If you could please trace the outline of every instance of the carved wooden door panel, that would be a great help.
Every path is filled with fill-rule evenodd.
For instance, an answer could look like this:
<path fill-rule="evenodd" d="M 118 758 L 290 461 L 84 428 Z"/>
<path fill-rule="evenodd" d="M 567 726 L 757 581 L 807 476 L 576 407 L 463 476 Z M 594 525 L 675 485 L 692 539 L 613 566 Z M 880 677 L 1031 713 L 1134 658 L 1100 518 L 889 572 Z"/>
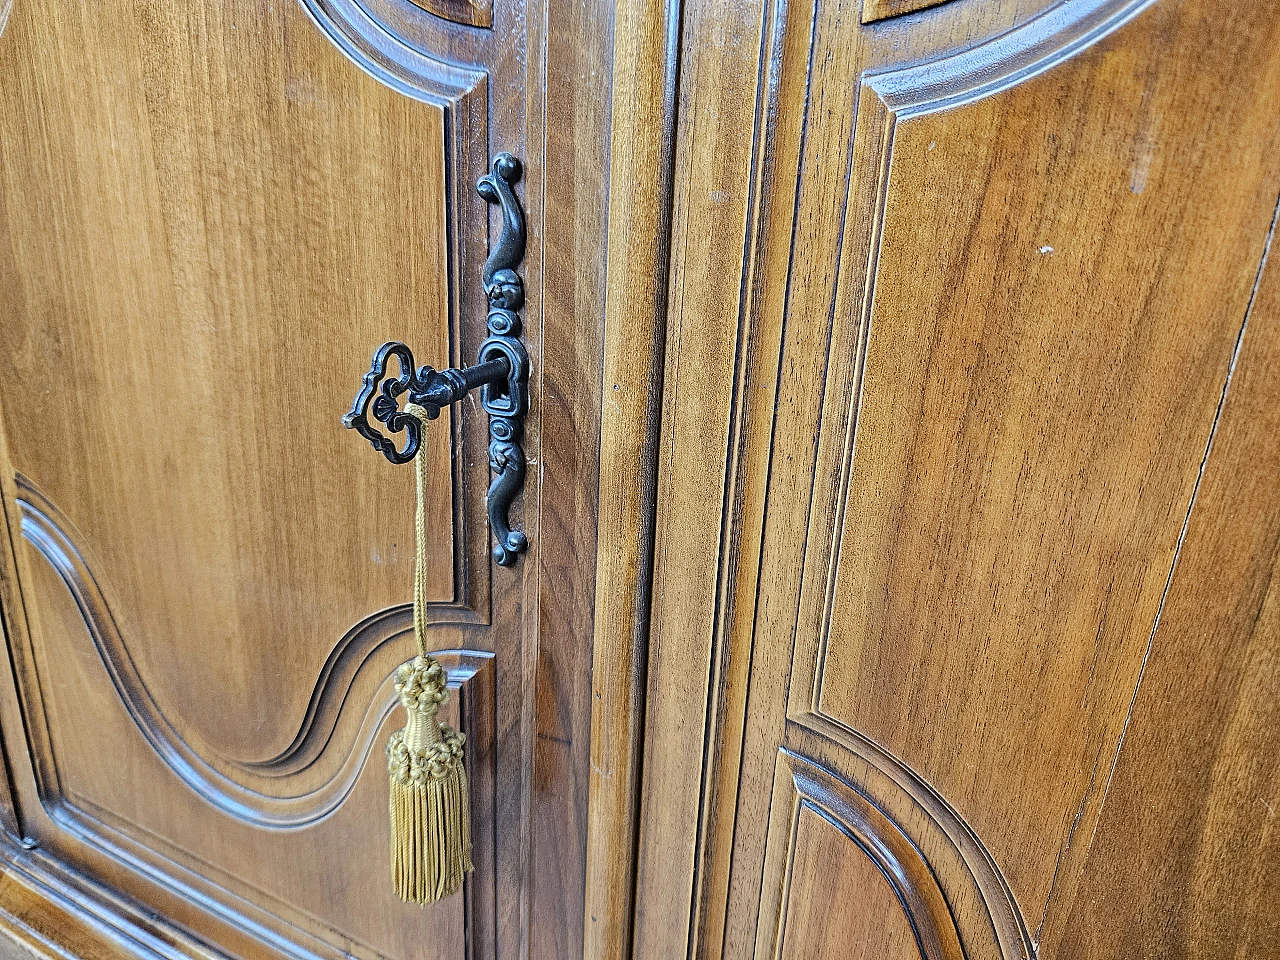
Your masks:
<path fill-rule="evenodd" d="M 694 3 L 686 12 L 673 249 L 715 236 L 709 252 L 672 260 L 636 897 L 635 956 L 729 959 L 1265 956 L 1280 952 L 1275 688 L 1279 622 L 1272 583 L 1280 518 L 1276 433 L 1280 392 L 1280 272 L 1268 260 L 1280 190 L 1280 21 L 1271 2 L 876 3 L 824 1 L 724 7 Z"/>
<path fill-rule="evenodd" d="M 563 955 L 580 943 L 594 494 L 599 395 L 596 333 L 565 333 L 594 309 L 603 267 L 564 238 L 598 233 L 598 209 L 572 207 L 570 166 L 601 188 L 607 146 L 598 92 L 557 82 L 559 71 L 607 82 L 607 52 L 594 7 L 497 0 L 297 0 L 15 2 L 0 37 L 0 476 L 7 527 L 0 579 L 12 668 L 0 713 L 15 790 L 5 823 L 22 841 L 9 882 L 29 891 L 25 913 L 6 895 L 7 926 L 34 943 L 80 925 L 76 953 L 118 948 L 139 955 L 441 958 Z M 503 221 L 474 188 L 500 149 L 525 161 L 517 191 L 527 213 L 525 339 L 534 371 L 525 438 L 531 468 L 514 512 L 532 546 L 511 568 L 490 561 L 488 420 L 473 397 L 449 410 L 430 429 L 428 635 L 456 690 L 446 710 L 467 736 L 475 868 L 461 894 L 424 909 L 399 902 L 389 880 L 385 742 L 397 726 L 390 672 L 412 654 L 413 468 L 392 466 L 340 423 L 378 344 L 396 338 L 436 368 L 473 363 L 487 327 L 480 269 Z M 550 150 L 541 131 L 551 121 L 568 139 Z M 559 438 L 544 456 L 543 428 Z"/>

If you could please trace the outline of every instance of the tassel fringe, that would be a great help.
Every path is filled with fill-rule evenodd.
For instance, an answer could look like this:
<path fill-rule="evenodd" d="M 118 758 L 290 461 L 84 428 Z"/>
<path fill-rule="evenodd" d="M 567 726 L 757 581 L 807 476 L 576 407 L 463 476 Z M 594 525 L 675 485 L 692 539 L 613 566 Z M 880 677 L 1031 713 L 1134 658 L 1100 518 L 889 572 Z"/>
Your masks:
<path fill-rule="evenodd" d="M 424 784 L 404 785 L 392 779 L 390 792 L 392 876 L 396 892 L 405 902 L 431 903 L 457 892 L 462 886 L 464 873 L 472 869 L 470 853 L 458 839 L 469 834 L 466 773 L 457 765 L 457 773 L 442 780 L 429 780 Z"/>

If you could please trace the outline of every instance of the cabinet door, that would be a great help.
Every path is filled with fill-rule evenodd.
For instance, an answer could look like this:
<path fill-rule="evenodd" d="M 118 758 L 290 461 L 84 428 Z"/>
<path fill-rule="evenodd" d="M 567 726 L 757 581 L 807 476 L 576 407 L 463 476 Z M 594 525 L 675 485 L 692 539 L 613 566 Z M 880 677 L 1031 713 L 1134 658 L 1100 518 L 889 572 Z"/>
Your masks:
<path fill-rule="evenodd" d="M 577 78 L 607 84 L 607 10 L 518 0 L 303 0 L 17 2 L 0 37 L 0 476 L 7 532 L 0 581 L 13 673 L 0 709 L 23 844 L 5 884 L 8 925 L 30 941 L 78 937 L 77 954 L 114 949 L 147 955 L 431 958 L 557 956 L 580 942 L 588 728 L 587 700 L 599 397 L 597 331 L 574 328 L 597 308 L 604 264 L 583 238 L 599 237 L 598 208 L 573 202 L 574 177 L 603 192 L 607 100 Z M 500 150 L 525 162 L 517 193 L 527 215 L 524 335 L 534 371 L 524 441 L 532 467 L 512 514 L 532 545 L 513 567 L 494 565 L 484 499 L 490 482 L 488 418 L 471 397 L 429 427 L 427 639 L 450 673 L 449 719 L 466 733 L 475 866 L 462 894 L 424 908 L 399 902 L 390 883 L 385 742 L 402 722 L 389 675 L 412 654 L 413 467 L 391 465 L 341 423 L 376 347 L 395 338 L 436 368 L 474 363 L 487 326 L 481 268 L 503 221 L 474 187 Z M 551 122 L 563 137 L 551 148 L 541 132 Z"/>
<path fill-rule="evenodd" d="M 1276 680 L 1280 620 L 1272 578 L 1280 528 L 1277 409 L 1280 404 L 1280 273 L 1268 260 L 1280 188 L 1280 21 L 1271 2 L 947 3 L 897 18 L 892 3 L 822 1 L 748 6 L 727 25 L 705 4 L 687 9 L 673 250 L 694 251 L 694 236 L 715 236 L 712 249 L 673 257 L 640 828 L 636 957 L 788 958 L 1264 956 L 1280 950 Z"/>

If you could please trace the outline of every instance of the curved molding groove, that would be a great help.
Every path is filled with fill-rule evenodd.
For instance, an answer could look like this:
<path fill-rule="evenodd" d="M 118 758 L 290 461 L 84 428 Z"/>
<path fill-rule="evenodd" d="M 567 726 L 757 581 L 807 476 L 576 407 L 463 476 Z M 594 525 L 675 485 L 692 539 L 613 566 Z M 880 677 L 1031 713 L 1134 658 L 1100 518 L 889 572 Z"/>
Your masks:
<path fill-rule="evenodd" d="M 304 8 L 324 34 L 354 63 L 379 81 L 411 98 L 449 106 L 458 100 L 483 89 L 487 76 L 485 71 L 456 65 L 428 55 L 393 34 L 355 0 L 301 0 Z M 452 10 L 472 4 L 467 0 L 423 0 Z M 421 8 L 439 16 L 445 15 L 418 3 Z M 489 6 L 489 18 L 491 23 L 493 7 Z"/>
<path fill-rule="evenodd" d="M 493 25 L 493 11 L 492 0 L 412 0 L 413 3 L 434 16 L 460 24 L 487 28 Z"/>
<path fill-rule="evenodd" d="M 889 111 L 899 116 L 943 110 L 993 95 L 1050 69 L 1109 35 L 1153 4 L 1153 0 L 1070 0 L 1047 10 L 1013 30 L 958 53 L 921 64 L 866 75 L 863 82 L 877 93 Z"/>
<path fill-rule="evenodd" d="M 396 704 L 391 675 L 382 677 L 357 724 L 341 724 L 344 714 L 359 709 L 358 698 L 349 695 L 381 647 L 412 632 L 412 607 L 406 604 L 379 611 L 352 627 L 335 645 L 316 682 L 298 732 L 285 750 L 266 761 L 247 762 L 221 756 L 209 759 L 187 742 L 160 708 L 139 673 L 94 574 L 74 540 L 69 522 L 25 477 L 17 477 L 22 536 L 54 570 L 70 594 L 122 704 L 149 745 L 174 774 L 207 802 L 243 822 L 270 827 L 298 827 L 315 821 L 334 811 L 347 797 L 374 746 L 376 735 Z M 479 674 L 490 680 L 492 654 L 476 651 L 450 650 L 433 653 L 448 668 L 450 688 L 461 690 L 464 703 Z M 319 786 L 289 796 L 289 779 L 314 763 L 323 752 L 339 757 L 335 773 Z M 431 623 L 468 621 L 467 611 L 443 603 L 431 611 Z"/>
<path fill-rule="evenodd" d="M 964 960 L 965 954 L 948 902 L 927 860 L 907 833 L 862 793 L 817 764 L 784 748 L 778 757 L 782 776 L 789 776 L 792 803 L 788 806 L 786 877 L 777 921 L 775 951 L 780 950 L 785 932 L 788 892 L 793 871 L 794 849 L 800 810 L 811 809 L 846 837 L 873 862 L 892 889 L 912 928 L 921 957 L 931 960 Z"/>
<path fill-rule="evenodd" d="M 852 274 L 860 314 L 854 319 L 859 329 L 858 365 L 865 364 L 875 291 L 890 168 L 893 160 L 895 126 L 899 120 L 954 108 L 997 94 L 1057 66 L 1114 32 L 1153 4 L 1156 0 L 1066 0 L 1006 33 L 968 49 L 914 66 L 889 68 L 863 75 L 856 113 L 856 138 L 846 174 L 850 187 L 851 222 L 868 224 L 866 270 Z M 838 537 L 844 523 L 864 380 L 861 368 L 848 374 L 853 384 L 845 408 L 822 418 L 823 430 L 838 430 L 845 438 L 840 462 L 831 465 L 840 480 L 832 495 L 835 521 L 824 535 L 811 530 L 805 557 L 805 591 L 810 583 L 823 585 L 827 604 L 834 595 L 840 559 Z M 821 714 L 820 697 L 831 622 L 820 620 L 811 624 L 818 641 L 813 669 L 812 700 L 804 709 Z M 834 387 L 838 370 L 828 368 L 826 405 L 841 392 Z"/>
<path fill-rule="evenodd" d="M 1024 919 L 1006 879 L 989 851 L 966 821 L 933 787 L 913 770 L 868 738 L 825 716 L 813 712 L 790 718 L 791 722 L 828 740 L 866 763 L 885 778 L 888 791 L 898 794 L 898 803 L 919 812 L 923 816 L 911 818 L 926 825 L 915 830 L 913 844 L 922 843 L 927 833 L 932 841 L 950 848 L 962 863 L 967 874 L 965 882 L 987 913 L 1001 956 L 1007 960 L 1024 960 L 1035 956 L 1033 944 Z M 815 763 L 784 750 L 793 763 L 807 764 L 836 783 L 842 783 Z M 881 806 L 889 798 L 881 796 Z"/>
<path fill-rule="evenodd" d="M 893 17 L 901 16 L 943 4 L 951 0 L 863 0 L 861 23 L 866 24 Z"/>

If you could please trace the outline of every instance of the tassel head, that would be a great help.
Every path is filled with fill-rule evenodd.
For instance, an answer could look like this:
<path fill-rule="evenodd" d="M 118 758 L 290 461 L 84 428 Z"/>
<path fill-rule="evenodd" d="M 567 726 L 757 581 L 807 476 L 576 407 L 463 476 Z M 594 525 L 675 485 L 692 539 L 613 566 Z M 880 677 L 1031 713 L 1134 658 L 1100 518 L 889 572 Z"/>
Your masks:
<path fill-rule="evenodd" d="M 430 904 L 460 890 L 464 873 L 472 869 L 467 779 L 463 765 L 463 735 L 437 720 L 437 711 L 448 698 L 445 670 L 432 657 L 421 655 L 396 669 L 395 690 L 408 716 L 405 728 L 393 734 L 387 748 L 390 793 L 392 876 L 397 894 L 407 902 Z"/>

